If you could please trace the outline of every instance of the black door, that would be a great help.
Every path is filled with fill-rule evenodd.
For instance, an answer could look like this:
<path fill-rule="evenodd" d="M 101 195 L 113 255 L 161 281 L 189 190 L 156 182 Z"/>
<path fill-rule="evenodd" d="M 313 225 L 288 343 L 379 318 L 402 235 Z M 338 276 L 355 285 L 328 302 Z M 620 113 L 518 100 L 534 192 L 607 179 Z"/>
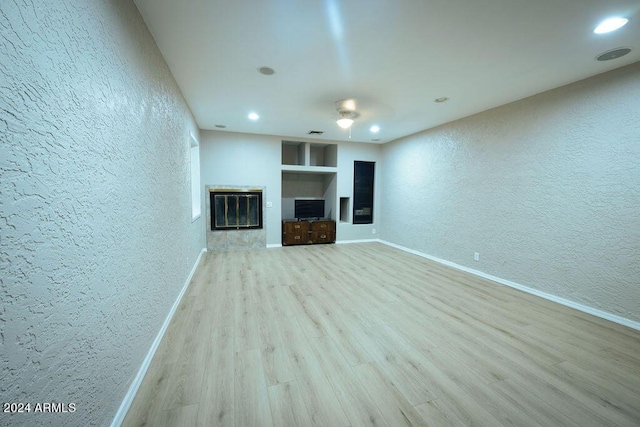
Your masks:
<path fill-rule="evenodd" d="M 369 224 L 373 223 L 373 209 L 374 187 L 374 174 L 375 162 L 354 161 L 354 190 L 353 221 L 354 224 Z"/>

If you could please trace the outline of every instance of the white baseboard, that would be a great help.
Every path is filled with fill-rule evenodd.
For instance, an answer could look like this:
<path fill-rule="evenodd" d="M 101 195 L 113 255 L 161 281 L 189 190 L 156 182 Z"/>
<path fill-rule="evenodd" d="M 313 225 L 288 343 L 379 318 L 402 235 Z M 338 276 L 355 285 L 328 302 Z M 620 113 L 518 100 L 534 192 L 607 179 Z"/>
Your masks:
<path fill-rule="evenodd" d="M 422 257 L 453 268 L 470 273 L 475 275 L 522 291 L 578 310 L 613 322 L 640 331 L 640 322 L 635 321 L 585 305 L 523 285 L 467 267 L 442 259 L 399 245 L 383 240 L 376 240 L 379 242 L 387 245 Z"/>
<path fill-rule="evenodd" d="M 344 244 L 361 243 L 365 243 L 376 242 L 380 240 L 378 239 L 361 239 L 357 240 L 338 240 L 334 243 L 339 244 Z"/>
<path fill-rule="evenodd" d="M 282 247 L 282 244 L 268 244 L 267 243 L 266 248 L 278 248 Z"/>
<path fill-rule="evenodd" d="M 111 424 L 111 427 L 120 427 L 131 405 L 138 390 L 147 371 L 163 337 L 187 289 L 203 255 L 208 250 L 203 247 L 182 289 L 170 310 L 166 318 L 139 370 L 121 404 Z"/>

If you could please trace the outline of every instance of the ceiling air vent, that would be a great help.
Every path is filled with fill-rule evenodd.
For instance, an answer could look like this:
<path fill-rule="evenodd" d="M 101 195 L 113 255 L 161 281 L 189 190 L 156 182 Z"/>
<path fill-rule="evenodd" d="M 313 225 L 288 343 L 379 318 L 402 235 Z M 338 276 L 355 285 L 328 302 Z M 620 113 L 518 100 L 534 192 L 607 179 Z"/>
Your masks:
<path fill-rule="evenodd" d="M 308 135 L 321 135 L 325 132 L 323 131 L 310 130 L 308 133 Z"/>

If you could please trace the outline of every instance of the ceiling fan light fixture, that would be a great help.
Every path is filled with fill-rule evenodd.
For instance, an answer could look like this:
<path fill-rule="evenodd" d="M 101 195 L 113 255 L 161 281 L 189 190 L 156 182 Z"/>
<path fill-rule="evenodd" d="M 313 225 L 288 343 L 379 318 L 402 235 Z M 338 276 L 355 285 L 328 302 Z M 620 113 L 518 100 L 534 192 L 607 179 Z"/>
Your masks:
<path fill-rule="evenodd" d="M 337 125 L 343 129 L 347 129 L 351 127 L 354 121 L 353 119 L 346 117 L 342 117 L 336 121 Z"/>
<path fill-rule="evenodd" d="M 345 129 L 350 129 L 355 119 L 359 117 L 359 114 L 355 111 L 356 107 L 356 103 L 354 99 L 344 99 L 336 102 L 337 110 L 340 115 L 340 117 L 336 122 L 340 128 Z"/>
<path fill-rule="evenodd" d="M 356 109 L 356 103 L 354 99 L 343 99 L 345 100 L 338 101 L 340 110 L 349 111 L 355 111 Z"/>

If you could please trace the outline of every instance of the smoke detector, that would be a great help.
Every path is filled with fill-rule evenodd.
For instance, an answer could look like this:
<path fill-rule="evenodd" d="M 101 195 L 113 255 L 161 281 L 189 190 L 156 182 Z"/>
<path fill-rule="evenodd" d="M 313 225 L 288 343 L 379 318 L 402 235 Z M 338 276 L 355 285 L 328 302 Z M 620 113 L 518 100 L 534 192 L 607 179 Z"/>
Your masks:
<path fill-rule="evenodd" d="M 626 47 L 620 47 L 602 53 L 595 58 L 598 61 L 607 61 L 615 59 L 626 55 L 631 52 L 631 49 Z"/>

